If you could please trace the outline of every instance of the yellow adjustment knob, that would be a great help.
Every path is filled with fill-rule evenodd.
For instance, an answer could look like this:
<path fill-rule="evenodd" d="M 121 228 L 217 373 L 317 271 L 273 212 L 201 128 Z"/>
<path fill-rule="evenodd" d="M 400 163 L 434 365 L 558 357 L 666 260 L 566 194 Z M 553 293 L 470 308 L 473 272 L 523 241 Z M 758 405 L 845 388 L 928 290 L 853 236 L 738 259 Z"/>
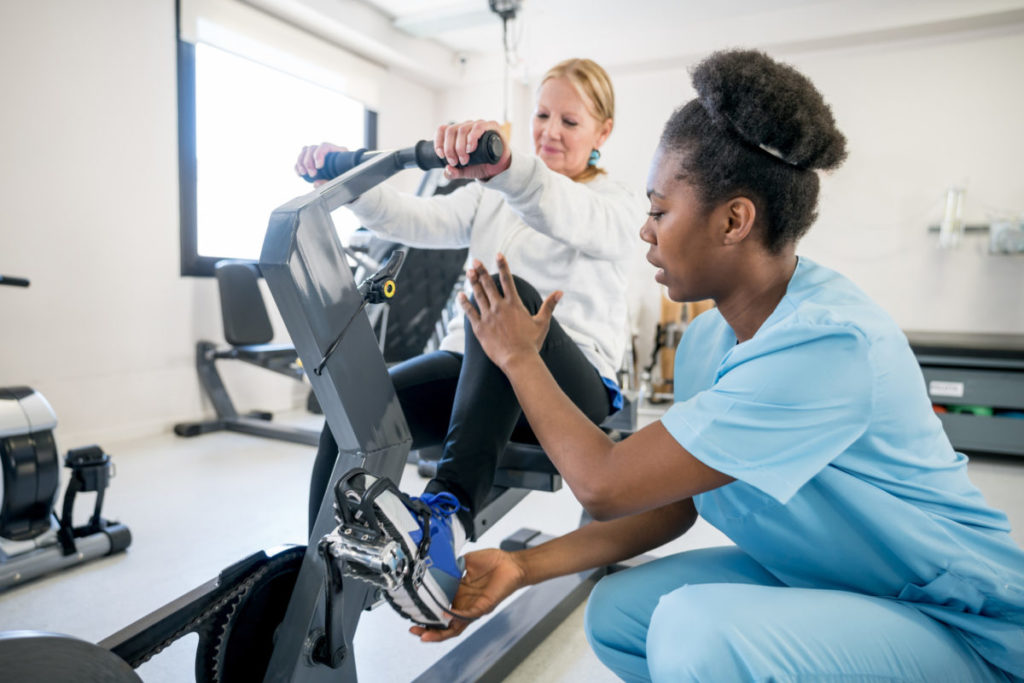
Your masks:
<path fill-rule="evenodd" d="M 396 291 L 396 285 L 395 281 L 390 279 L 384 282 L 383 288 L 383 292 L 386 298 L 391 298 L 395 295 Z"/>

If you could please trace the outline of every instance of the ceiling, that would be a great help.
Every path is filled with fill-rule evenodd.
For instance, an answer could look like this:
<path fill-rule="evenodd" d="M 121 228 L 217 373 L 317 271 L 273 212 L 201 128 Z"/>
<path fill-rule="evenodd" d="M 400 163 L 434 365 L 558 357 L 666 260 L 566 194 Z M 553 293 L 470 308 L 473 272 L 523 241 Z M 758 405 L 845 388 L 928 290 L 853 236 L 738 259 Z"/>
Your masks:
<path fill-rule="evenodd" d="M 511 25 L 519 61 L 525 73 L 534 73 L 567 56 L 590 56 L 608 68 L 640 66 L 683 59 L 726 46 L 802 46 L 888 34 L 970 28 L 984 22 L 995 25 L 1006 22 L 1006 13 L 1024 14 L 1024 2 L 1017 0 L 520 0 L 521 7 Z M 489 9 L 488 0 L 362 0 L 388 16 L 398 30 L 429 39 L 471 58 L 502 53 L 501 19 Z"/>
<path fill-rule="evenodd" d="M 997 30 L 1024 25 L 1024 0 L 520 0 L 520 7 L 509 26 L 511 77 L 527 81 L 537 77 L 555 62 L 573 56 L 591 57 L 613 73 L 684 66 L 713 50 L 732 47 L 757 47 L 778 54 L 862 46 L 883 41 L 929 38 L 951 32 Z M 374 61 L 439 87 L 491 80 L 505 69 L 502 21 L 485 0 L 242 0 L 286 19 Z"/>

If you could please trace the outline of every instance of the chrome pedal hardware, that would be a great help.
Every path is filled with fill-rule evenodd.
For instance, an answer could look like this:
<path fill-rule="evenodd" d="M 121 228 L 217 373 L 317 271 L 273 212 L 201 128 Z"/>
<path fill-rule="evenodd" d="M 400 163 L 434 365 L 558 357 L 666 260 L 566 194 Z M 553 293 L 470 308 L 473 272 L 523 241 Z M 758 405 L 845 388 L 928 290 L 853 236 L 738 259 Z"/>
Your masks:
<path fill-rule="evenodd" d="M 340 564 L 343 575 L 360 579 L 388 591 L 398 588 L 409 574 L 411 563 L 397 542 L 346 527 L 339 526 L 324 538 L 330 557 Z"/>

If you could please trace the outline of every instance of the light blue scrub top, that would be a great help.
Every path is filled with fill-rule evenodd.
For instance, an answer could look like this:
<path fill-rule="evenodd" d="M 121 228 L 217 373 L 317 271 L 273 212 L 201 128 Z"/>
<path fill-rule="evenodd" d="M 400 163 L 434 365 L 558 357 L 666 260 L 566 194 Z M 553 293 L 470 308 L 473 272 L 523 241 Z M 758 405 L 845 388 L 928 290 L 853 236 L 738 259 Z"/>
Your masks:
<path fill-rule="evenodd" d="M 1024 552 L 1010 539 L 1007 516 L 988 506 L 966 475 L 966 457 L 953 450 L 926 394 L 923 376 L 904 334 L 887 314 L 845 277 L 801 257 L 784 297 L 753 338 L 740 344 L 716 308 L 699 316 L 685 332 L 677 352 L 674 381 L 676 403 L 663 415 L 662 424 L 687 451 L 714 469 L 736 478 L 735 482 L 695 497 L 698 513 L 783 582 L 789 586 L 845 590 L 901 600 L 959 631 L 988 662 L 1024 678 Z"/>

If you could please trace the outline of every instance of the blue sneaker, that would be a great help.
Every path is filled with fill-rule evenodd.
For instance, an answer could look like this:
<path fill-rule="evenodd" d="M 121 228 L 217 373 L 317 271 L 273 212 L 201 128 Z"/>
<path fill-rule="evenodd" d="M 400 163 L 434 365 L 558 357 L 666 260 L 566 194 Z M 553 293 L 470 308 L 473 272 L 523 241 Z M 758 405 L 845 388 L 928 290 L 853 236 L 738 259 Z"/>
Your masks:
<path fill-rule="evenodd" d="M 340 481 L 337 488 L 337 501 L 346 508 L 336 510 L 340 526 L 331 536 L 354 552 L 342 552 L 349 567 L 345 573 L 381 586 L 388 602 L 402 615 L 423 626 L 447 627 L 453 617 L 450 608 L 464 570 L 462 559 L 456 559 L 456 546 L 462 539 L 461 526 L 454 514 L 462 507 L 451 493 L 426 494 L 418 498 L 401 493 L 389 480 L 376 477 L 363 470 L 352 470 Z"/>

